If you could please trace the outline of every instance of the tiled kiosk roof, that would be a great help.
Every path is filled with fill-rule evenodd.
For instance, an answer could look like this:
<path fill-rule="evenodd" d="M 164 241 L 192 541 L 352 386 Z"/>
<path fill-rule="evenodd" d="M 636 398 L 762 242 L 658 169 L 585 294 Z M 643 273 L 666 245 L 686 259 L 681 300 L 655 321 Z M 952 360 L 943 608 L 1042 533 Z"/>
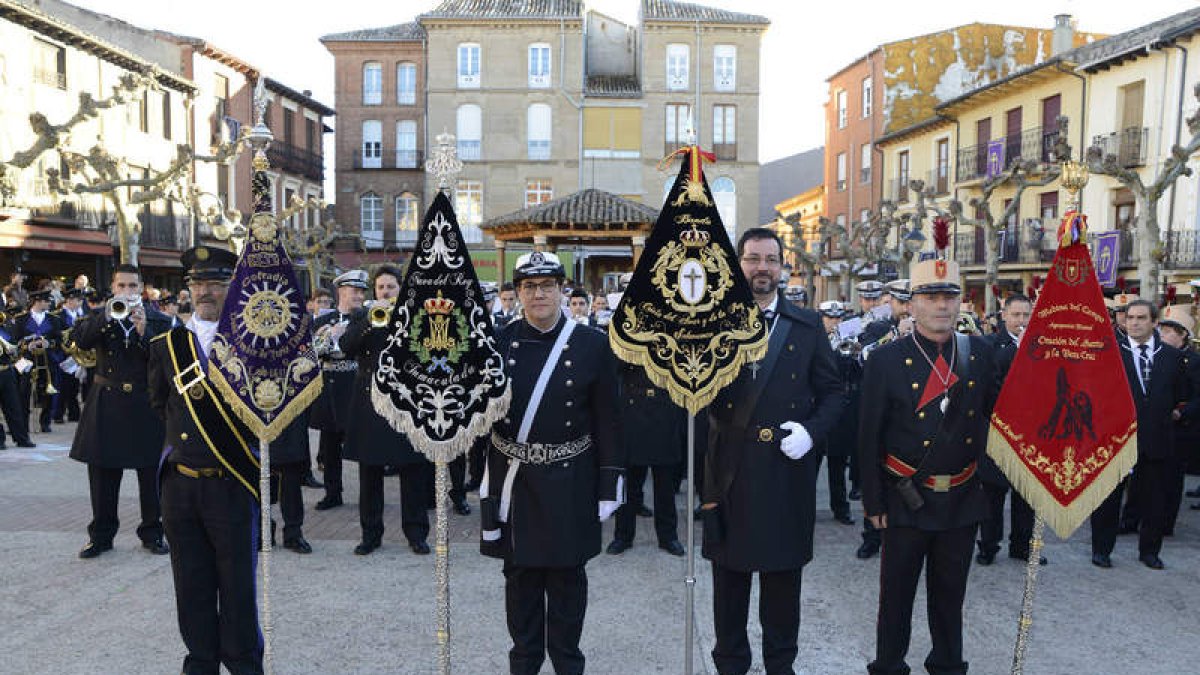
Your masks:
<path fill-rule="evenodd" d="M 529 238 L 535 233 L 576 240 L 623 238 L 647 234 L 659 216 L 658 210 L 615 194 L 595 189 L 586 189 L 567 196 L 492 219 L 483 223 L 481 227 L 500 240 Z"/>

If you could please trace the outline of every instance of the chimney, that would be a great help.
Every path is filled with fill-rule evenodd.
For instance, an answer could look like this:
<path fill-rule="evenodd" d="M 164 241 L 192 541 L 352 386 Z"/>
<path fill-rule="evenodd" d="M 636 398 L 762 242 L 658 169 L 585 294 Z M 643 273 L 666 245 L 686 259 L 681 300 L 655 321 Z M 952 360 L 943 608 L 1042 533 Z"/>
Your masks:
<path fill-rule="evenodd" d="M 1059 14 L 1054 17 L 1055 24 L 1053 29 L 1052 46 L 1052 56 L 1056 56 L 1073 48 L 1074 44 L 1074 23 L 1070 14 Z"/>

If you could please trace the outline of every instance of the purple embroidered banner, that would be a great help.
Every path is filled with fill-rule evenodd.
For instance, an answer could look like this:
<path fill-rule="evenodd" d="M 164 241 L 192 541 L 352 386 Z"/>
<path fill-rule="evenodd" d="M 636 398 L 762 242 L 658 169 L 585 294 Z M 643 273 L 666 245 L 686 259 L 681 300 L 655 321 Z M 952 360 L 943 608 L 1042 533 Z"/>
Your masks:
<path fill-rule="evenodd" d="M 260 169 L 253 176 L 255 203 L 248 236 L 230 285 L 212 348 L 208 376 L 240 419 L 262 440 L 270 442 L 316 398 L 322 387 L 321 370 L 312 346 L 311 317 L 306 310 L 306 299 L 281 238 L 271 207 L 269 178 Z"/>
<path fill-rule="evenodd" d="M 1002 173 L 1005 167 L 1005 139 L 991 140 L 987 145 L 987 158 L 986 177 L 990 179 L 995 177 Z"/>
<path fill-rule="evenodd" d="M 1100 286 L 1110 288 L 1115 286 L 1120 255 L 1120 233 L 1116 231 L 1096 233 L 1090 235 L 1095 245 L 1093 260 Z"/>

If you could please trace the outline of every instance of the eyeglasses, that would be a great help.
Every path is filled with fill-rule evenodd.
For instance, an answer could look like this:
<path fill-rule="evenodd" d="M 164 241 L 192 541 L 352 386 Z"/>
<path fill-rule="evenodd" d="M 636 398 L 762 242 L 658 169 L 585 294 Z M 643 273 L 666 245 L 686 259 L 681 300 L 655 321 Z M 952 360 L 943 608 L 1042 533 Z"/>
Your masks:
<path fill-rule="evenodd" d="M 522 282 L 519 287 L 522 292 L 527 293 L 531 295 L 535 295 L 539 293 L 550 294 L 558 290 L 558 282 L 554 280 L 549 280 L 540 282 Z"/>
<path fill-rule="evenodd" d="M 740 261 L 747 266 L 756 267 L 765 262 L 768 267 L 777 267 L 781 265 L 781 258 L 774 256 L 768 256 L 764 258 L 757 256 L 743 256 Z"/>

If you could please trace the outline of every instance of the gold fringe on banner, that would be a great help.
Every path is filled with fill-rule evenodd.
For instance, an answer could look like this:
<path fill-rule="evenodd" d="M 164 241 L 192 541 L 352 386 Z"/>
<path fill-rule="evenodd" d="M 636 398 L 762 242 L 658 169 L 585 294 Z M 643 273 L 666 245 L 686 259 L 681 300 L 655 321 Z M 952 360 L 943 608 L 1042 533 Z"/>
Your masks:
<path fill-rule="evenodd" d="M 286 428 L 292 422 L 316 400 L 323 388 L 323 376 L 320 372 L 300 391 L 289 400 L 272 419 L 269 424 L 264 424 L 258 414 L 237 395 L 235 388 L 229 383 L 214 363 L 209 361 L 208 378 L 221 394 L 225 403 L 255 436 L 268 442 L 274 441 Z"/>

